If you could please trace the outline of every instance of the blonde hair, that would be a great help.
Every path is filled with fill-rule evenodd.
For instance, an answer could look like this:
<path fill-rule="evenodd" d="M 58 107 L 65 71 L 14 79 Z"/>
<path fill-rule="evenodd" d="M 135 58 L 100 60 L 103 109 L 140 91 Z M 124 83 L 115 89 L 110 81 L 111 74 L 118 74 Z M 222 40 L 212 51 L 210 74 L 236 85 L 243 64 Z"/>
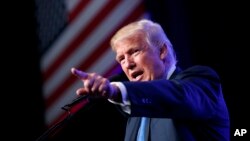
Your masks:
<path fill-rule="evenodd" d="M 124 39 L 138 35 L 138 33 L 142 33 L 142 35 L 144 35 L 146 43 L 150 46 L 158 47 L 159 49 L 164 46 L 164 43 L 168 49 L 168 54 L 166 59 L 173 65 L 175 65 L 177 62 L 176 57 L 172 44 L 165 33 L 161 26 L 157 23 L 154 22 L 147 19 L 141 19 L 141 20 L 134 22 L 131 23 L 123 27 L 119 30 L 116 33 L 111 39 L 110 43 L 111 45 L 112 50 L 115 50 L 115 47 L 116 43 Z"/>

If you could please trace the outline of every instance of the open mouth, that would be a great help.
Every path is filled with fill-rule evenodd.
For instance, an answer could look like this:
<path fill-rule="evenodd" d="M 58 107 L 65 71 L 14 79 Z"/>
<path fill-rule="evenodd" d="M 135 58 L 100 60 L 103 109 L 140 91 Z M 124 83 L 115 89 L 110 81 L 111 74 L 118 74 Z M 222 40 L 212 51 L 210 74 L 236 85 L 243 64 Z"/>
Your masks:
<path fill-rule="evenodd" d="M 143 72 L 144 71 L 136 71 L 131 74 L 131 75 L 134 80 L 137 81 L 141 80 Z"/>

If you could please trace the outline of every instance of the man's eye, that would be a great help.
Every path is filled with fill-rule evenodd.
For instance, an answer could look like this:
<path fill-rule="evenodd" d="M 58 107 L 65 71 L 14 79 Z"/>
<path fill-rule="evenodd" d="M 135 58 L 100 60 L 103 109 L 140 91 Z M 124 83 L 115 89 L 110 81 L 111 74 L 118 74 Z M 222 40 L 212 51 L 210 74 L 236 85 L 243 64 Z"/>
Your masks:
<path fill-rule="evenodd" d="M 122 57 L 121 59 L 120 57 L 118 61 L 121 62 L 125 59 Z"/>
<path fill-rule="evenodd" d="M 134 49 L 133 54 L 135 54 L 139 53 L 140 50 L 138 49 L 136 50 L 135 51 Z"/>

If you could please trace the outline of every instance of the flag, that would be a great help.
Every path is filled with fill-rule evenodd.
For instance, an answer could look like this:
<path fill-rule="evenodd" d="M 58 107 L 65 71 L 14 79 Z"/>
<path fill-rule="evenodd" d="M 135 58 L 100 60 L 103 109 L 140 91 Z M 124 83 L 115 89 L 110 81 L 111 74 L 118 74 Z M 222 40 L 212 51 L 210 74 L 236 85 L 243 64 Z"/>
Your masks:
<path fill-rule="evenodd" d="M 109 42 L 113 34 L 120 28 L 128 23 L 139 19 L 146 16 L 145 15 L 143 0 L 68 0 L 62 1 L 40 0 L 35 1 L 37 5 L 38 29 L 40 42 L 41 58 L 41 70 L 43 78 L 43 96 L 46 104 L 45 111 L 45 121 L 47 126 L 51 126 L 60 120 L 63 116 L 64 112 L 61 107 L 70 102 L 76 98 L 76 90 L 83 85 L 81 81 L 78 80 L 71 74 L 70 69 L 73 67 L 77 68 L 86 72 L 95 72 L 105 77 L 108 77 L 115 73 L 118 68 L 120 67 L 115 60 L 115 56 L 110 47 Z"/>

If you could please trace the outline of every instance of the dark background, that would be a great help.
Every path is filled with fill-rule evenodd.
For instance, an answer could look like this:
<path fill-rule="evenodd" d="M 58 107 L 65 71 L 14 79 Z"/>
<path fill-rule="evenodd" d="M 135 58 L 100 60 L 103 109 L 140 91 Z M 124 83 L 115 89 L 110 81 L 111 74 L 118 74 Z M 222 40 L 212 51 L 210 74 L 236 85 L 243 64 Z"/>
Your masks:
<path fill-rule="evenodd" d="M 231 141 L 246 140 L 249 133 L 242 137 L 233 136 L 236 129 L 246 129 L 250 131 L 248 127 L 249 119 L 249 99 L 247 99 L 249 83 L 247 68 L 249 67 L 248 56 L 245 51 L 249 46 L 247 38 L 249 37 L 248 28 L 249 13 L 247 4 L 240 1 L 224 1 L 206 0 L 201 2 L 178 0 L 155 1 L 145 0 L 146 8 L 149 12 L 152 19 L 160 23 L 166 31 L 176 50 L 180 66 L 184 68 L 194 64 L 208 65 L 217 70 L 221 78 L 225 98 L 229 109 L 231 122 Z M 3 4 L 2 17 L 2 27 L 1 32 L 2 36 L 1 53 L 2 62 L 1 69 L 2 71 L 1 76 L 2 100 L 2 128 L 3 138 L 9 140 L 18 139 L 28 141 L 34 140 L 45 131 L 43 109 L 43 104 L 39 63 L 38 45 L 36 31 L 36 21 L 34 15 L 35 5 L 33 0 L 13 2 Z M 114 139 L 120 139 L 123 134 L 123 130 L 112 128 L 119 128 L 124 126 L 125 120 L 116 111 L 113 106 L 105 102 L 100 102 L 87 114 L 80 111 L 74 118 L 69 126 L 62 131 L 66 137 L 62 139 L 70 138 L 75 139 L 90 137 L 101 139 L 101 136 L 109 131 L 110 135 L 114 134 Z M 89 127 L 100 127 L 91 131 L 91 134 L 83 134 Z M 107 109 L 110 115 L 101 112 L 100 107 Z M 98 122 L 94 117 L 103 117 L 104 120 Z M 83 118 L 81 114 L 89 116 Z M 117 120 L 111 121 L 114 116 Z"/>

